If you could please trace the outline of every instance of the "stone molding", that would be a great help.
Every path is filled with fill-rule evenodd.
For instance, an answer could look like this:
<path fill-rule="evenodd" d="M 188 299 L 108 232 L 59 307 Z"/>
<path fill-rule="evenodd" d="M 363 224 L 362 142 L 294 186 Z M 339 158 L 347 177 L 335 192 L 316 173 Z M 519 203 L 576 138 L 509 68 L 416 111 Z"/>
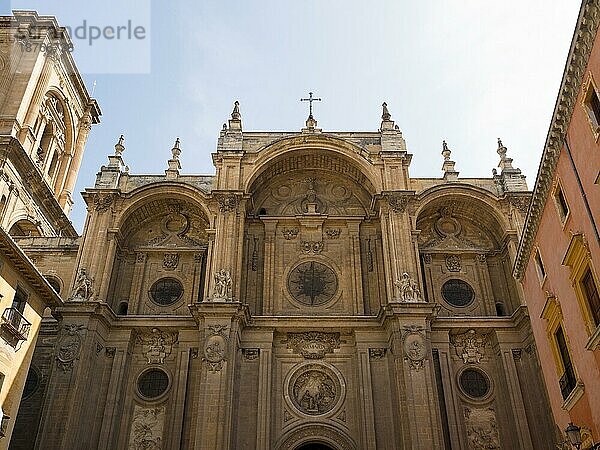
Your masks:
<path fill-rule="evenodd" d="M 567 64 L 564 72 L 558 97 L 553 114 L 541 159 L 539 171 L 524 228 L 513 272 L 514 276 L 518 279 L 522 278 L 529 259 L 541 219 L 542 213 L 550 192 L 555 170 L 570 122 L 586 69 L 600 21 L 600 7 L 596 0 L 584 0 L 580 13 L 571 45 Z"/>

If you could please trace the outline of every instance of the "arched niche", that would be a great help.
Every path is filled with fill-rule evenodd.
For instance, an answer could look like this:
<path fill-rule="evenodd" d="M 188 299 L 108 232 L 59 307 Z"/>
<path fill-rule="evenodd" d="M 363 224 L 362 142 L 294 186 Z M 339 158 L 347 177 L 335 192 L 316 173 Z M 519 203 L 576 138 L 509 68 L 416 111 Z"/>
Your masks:
<path fill-rule="evenodd" d="M 485 201 L 477 195 L 470 195 L 466 192 L 455 191 L 434 197 L 420 208 L 416 221 L 416 227 L 419 231 L 418 244 L 427 300 L 441 304 L 441 316 L 501 316 L 510 315 L 520 303 L 519 296 L 511 270 L 512 263 L 507 244 L 508 231 L 500 220 L 501 215 L 498 204 L 494 206 L 492 200 Z"/>
<path fill-rule="evenodd" d="M 252 199 L 245 226 L 244 270 L 242 274 L 242 289 L 252 311 L 262 311 L 266 314 L 308 314 L 316 311 L 295 301 L 286 280 L 292 270 L 301 260 L 323 264 L 334 270 L 339 284 L 338 301 L 325 302 L 319 312 L 330 314 L 349 314 L 376 313 L 385 295 L 383 284 L 378 281 L 383 275 L 381 233 L 380 220 L 371 209 L 376 190 L 369 175 L 354 161 L 343 154 L 321 148 L 310 151 L 303 149 L 283 153 L 277 158 L 269 160 L 249 188 Z M 283 292 L 275 297 L 271 292 Z"/>
<path fill-rule="evenodd" d="M 30 220 L 26 219 L 20 219 L 15 222 L 9 229 L 9 235 L 13 237 L 33 237 L 42 236 L 42 233 L 40 227 Z"/>
<path fill-rule="evenodd" d="M 208 244 L 207 228 L 209 228 L 209 221 L 200 205 L 193 200 L 185 197 L 174 197 L 153 195 L 140 202 L 126 212 L 119 225 L 120 233 L 112 274 L 108 297 L 114 310 L 122 314 L 187 314 L 187 304 L 197 301 L 202 294 L 205 276 Z"/>

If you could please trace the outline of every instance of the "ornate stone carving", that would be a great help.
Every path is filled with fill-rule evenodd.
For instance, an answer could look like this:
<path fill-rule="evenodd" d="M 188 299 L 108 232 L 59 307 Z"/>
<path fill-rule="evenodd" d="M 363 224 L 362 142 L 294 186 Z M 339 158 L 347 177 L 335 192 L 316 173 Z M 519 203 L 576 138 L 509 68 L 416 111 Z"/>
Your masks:
<path fill-rule="evenodd" d="M 329 367 L 318 364 L 308 364 L 300 367 L 292 376 L 289 381 L 288 388 L 288 397 L 295 408 L 305 414 L 313 416 L 326 414 L 333 409 L 341 398 L 342 389 L 340 381 L 337 374 L 332 371 Z"/>
<path fill-rule="evenodd" d="M 136 263 L 144 263 L 146 259 L 146 254 L 142 252 L 138 252 L 136 255 Z"/>
<path fill-rule="evenodd" d="M 458 356 L 462 358 L 465 364 L 469 364 L 480 363 L 482 358 L 485 356 L 485 347 L 488 345 L 487 334 L 478 334 L 475 330 L 471 329 L 464 333 L 452 336 L 451 337 L 451 342 L 455 349 Z"/>
<path fill-rule="evenodd" d="M 374 268 L 374 258 L 373 253 L 371 247 L 371 239 L 367 239 L 367 256 L 366 254 L 367 260 L 367 269 L 369 272 L 373 272 Z"/>
<path fill-rule="evenodd" d="M 399 289 L 399 297 L 400 301 L 405 302 L 423 302 L 420 291 L 415 280 L 408 273 L 404 272 L 401 278 L 396 280 L 393 284 Z"/>
<path fill-rule="evenodd" d="M 59 342 L 56 358 L 58 367 L 64 372 L 72 370 L 75 360 L 79 359 L 82 343 L 80 332 L 80 330 L 85 329 L 85 325 L 73 324 L 67 324 L 63 326 L 62 337 Z"/>
<path fill-rule="evenodd" d="M 462 268 L 462 263 L 460 255 L 454 254 L 448 254 L 450 255 L 446 255 L 445 260 L 446 268 L 451 272 L 460 272 Z"/>
<path fill-rule="evenodd" d="M 232 280 L 231 275 L 229 271 L 225 269 L 222 269 L 214 274 L 215 286 L 214 291 L 212 297 L 212 301 L 219 302 L 223 302 L 232 301 Z"/>
<path fill-rule="evenodd" d="M 499 433 L 497 427 L 495 410 L 492 408 L 465 408 L 464 411 L 465 422 L 469 444 L 469 449 L 478 450 L 486 450 L 501 449 L 500 444 Z"/>
<path fill-rule="evenodd" d="M 329 228 L 325 230 L 325 234 L 330 238 L 328 239 L 338 239 L 341 233 L 341 229 L 339 228 Z"/>
<path fill-rule="evenodd" d="M 521 214 L 526 215 L 528 211 L 531 200 L 529 196 L 513 196 L 515 197 L 510 197 L 509 201 L 512 206 L 518 210 Z"/>
<path fill-rule="evenodd" d="M 178 267 L 179 259 L 179 254 L 175 253 L 166 253 L 165 255 L 164 253 L 163 263 L 163 267 L 168 270 L 173 270 L 177 268 Z"/>
<path fill-rule="evenodd" d="M 112 204 L 113 200 L 113 194 L 95 194 L 93 197 L 94 210 L 98 212 L 103 212 L 109 209 Z"/>
<path fill-rule="evenodd" d="M 142 349 L 142 353 L 147 360 L 147 364 L 163 364 L 166 357 L 171 354 L 173 344 L 177 342 L 178 338 L 178 332 L 164 332 L 154 327 L 151 331 L 145 332 L 139 332 L 136 337 L 136 343 L 141 345 Z"/>
<path fill-rule="evenodd" d="M 423 263 L 427 264 L 431 264 L 432 259 L 431 254 L 430 254 L 427 253 L 422 255 L 423 261 Z"/>
<path fill-rule="evenodd" d="M 481 253 L 476 255 L 476 260 L 481 263 L 485 263 L 487 258 L 485 253 Z"/>
<path fill-rule="evenodd" d="M 259 357 L 260 353 L 260 349 L 258 348 L 244 348 L 243 350 L 242 348 L 242 353 L 244 356 L 246 360 L 251 361 L 255 360 Z"/>
<path fill-rule="evenodd" d="M 371 360 L 380 360 L 384 358 L 386 353 L 386 348 L 370 348 L 369 351 L 369 356 Z"/>
<path fill-rule="evenodd" d="M 93 278 L 89 277 L 85 268 L 83 267 L 79 269 L 76 281 L 71 295 L 70 300 L 75 301 L 88 301 L 92 299 L 94 293 L 93 290 Z"/>
<path fill-rule="evenodd" d="M 217 202 L 221 213 L 236 212 L 238 208 L 240 201 L 240 196 L 235 194 L 227 193 L 215 193 L 214 196 Z"/>
<path fill-rule="evenodd" d="M 257 271 L 258 265 L 258 243 L 259 239 L 255 237 L 253 240 L 253 250 L 251 258 L 251 270 L 253 271 Z"/>
<path fill-rule="evenodd" d="M 209 333 L 205 340 L 203 351 L 204 356 L 202 360 L 206 362 L 209 371 L 214 373 L 221 370 L 223 366 L 223 363 L 226 359 L 227 345 L 228 341 L 226 336 L 228 325 L 210 325 L 208 327 Z"/>
<path fill-rule="evenodd" d="M 419 371 L 423 368 L 426 355 L 427 355 L 427 350 L 425 338 L 423 331 L 423 327 L 412 325 L 407 327 L 403 327 L 404 332 L 403 341 L 404 358 L 411 370 Z"/>
<path fill-rule="evenodd" d="M 513 359 L 516 361 L 520 361 L 522 356 L 522 349 L 512 349 L 512 351 Z"/>
<path fill-rule="evenodd" d="M 414 196 L 413 192 L 408 193 L 392 193 L 388 194 L 387 198 L 389 207 L 396 213 L 401 214 L 399 213 L 404 213 L 410 201 Z"/>
<path fill-rule="evenodd" d="M 139 405 L 135 405 L 129 440 L 128 450 L 158 450 L 163 449 L 163 432 L 166 406 L 160 406 L 145 408 Z"/>
<path fill-rule="evenodd" d="M 322 252 L 324 245 L 322 241 L 301 241 L 300 246 L 301 246 L 301 250 L 305 253 L 312 253 L 317 254 Z"/>
<path fill-rule="evenodd" d="M 116 353 L 116 347 L 106 347 L 105 350 L 105 355 L 110 358 L 114 358 L 114 357 Z"/>
<path fill-rule="evenodd" d="M 339 349 L 340 343 L 340 333 L 331 333 L 315 331 L 298 333 L 287 333 L 287 340 L 283 341 L 287 344 L 287 348 L 301 355 L 307 359 L 323 359 L 327 353 L 333 353 L 335 349 Z"/>
<path fill-rule="evenodd" d="M 297 228 L 294 228 L 290 229 L 283 229 L 282 232 L 283 235 L 286 240 L 291 240 L 296 238 L 299 233 L 299 229 Z"/>

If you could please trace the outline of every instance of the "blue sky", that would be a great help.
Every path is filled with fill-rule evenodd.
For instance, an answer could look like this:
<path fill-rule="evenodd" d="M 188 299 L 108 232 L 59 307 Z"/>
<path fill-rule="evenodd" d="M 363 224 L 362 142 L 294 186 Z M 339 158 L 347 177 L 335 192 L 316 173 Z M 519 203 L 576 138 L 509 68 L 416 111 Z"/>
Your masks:
<path fill-rule="evenodd" d="M 130 19 L 145 25 L 149 35 L 141 42 L 106 41 L 90 46 L 76 44 L 75 60 L 105 64 L 83 74 L 89 89 L 96 80 L 95 95 L 103 111 L 102 123 L 92 129 L 78 180 L 77 191 L 93 185 L 96 174 L 122 132 L 126 139 L 125 159 L 132 173 L 164 173 L 174 140 L 181 138 L 183 173 L 213 173 L 211 158 L 222 123 L 228 118 L 234 100 L 240 100 L 244 130 L 300 130 L 307 116 L 307 105 L 298 101 L 311 90 L 324 99 L 315 106 L 315 116 L 324 130 L 378 130 L 382 101 L 386 101 L 413 154 L 411 176 L 441 176 L 441 141 L 446 138 L 461 176 L 489 177 L 498 160 L 496 138 L 501 137 L 516 165 L 524 171 L 532 188 L 580 4 L 573 0 L 552 1 L 532 0 L 494 2 L 483 0 L 365 2 L 352 0 L 260 1 L 159 1 L 143 0 L 88 2 L 77 0 L 14 1 L 3 9 L 36 9 L 41 14 L 55 14 L 63 25 L 85 20 L 106 26 L 119 24 Z M 85 207 L 78 193 L 71 218 L 80 232 L 85 218 Z"/>

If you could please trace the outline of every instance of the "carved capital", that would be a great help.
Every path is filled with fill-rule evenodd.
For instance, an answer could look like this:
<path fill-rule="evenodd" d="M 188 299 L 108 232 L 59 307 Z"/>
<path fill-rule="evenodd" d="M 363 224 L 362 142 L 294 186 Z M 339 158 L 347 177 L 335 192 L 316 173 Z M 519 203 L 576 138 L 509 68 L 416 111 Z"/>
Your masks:
<path fill-rule="evenodd" d="M 403 192 L 390 192 L 385 194 L 385 198 L 387 199 L 387 203 L 391 210 L 398 214 L 404 213 L 406 210 L 409 204 L 415 197 L 415 191 L 405 191 Z"/>
<path fill-rule="evenodd" d="M 216 201 L 218 205 L 220 213 L 237 212 L 239 205 L 241 201 L 241 194 L 232 193 L 220 192 L 218 193 L 213 193 L 213 197 Z"/>

